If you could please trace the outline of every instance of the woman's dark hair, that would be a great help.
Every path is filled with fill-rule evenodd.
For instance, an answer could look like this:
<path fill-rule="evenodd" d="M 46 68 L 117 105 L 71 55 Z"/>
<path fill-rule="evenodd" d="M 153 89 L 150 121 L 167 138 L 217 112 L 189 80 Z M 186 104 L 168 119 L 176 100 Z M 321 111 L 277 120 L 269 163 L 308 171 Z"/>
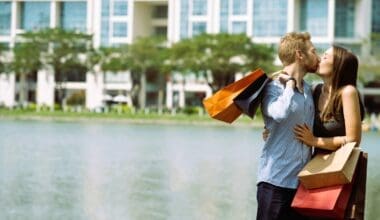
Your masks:
<path fill-rule="evenodd" d="M 347 85 L 351 85 L 356 87 L 356 85 L 358 74 L 358 59 L 353 53 L 342 47 L 333 44 L 333 68 L 332 83 L 332 87 L 330 95 L 330 99 L 328 103 L 326 108 L 322 111 L 321 118 L 324 122 L 334 117 L 342 111 L 342 101 L 341 96 L 342 88 Z M 365 119 L 364 118 L 364 107 L 360 96 L 358 91 L 360 107 L 361 120 Z"/>

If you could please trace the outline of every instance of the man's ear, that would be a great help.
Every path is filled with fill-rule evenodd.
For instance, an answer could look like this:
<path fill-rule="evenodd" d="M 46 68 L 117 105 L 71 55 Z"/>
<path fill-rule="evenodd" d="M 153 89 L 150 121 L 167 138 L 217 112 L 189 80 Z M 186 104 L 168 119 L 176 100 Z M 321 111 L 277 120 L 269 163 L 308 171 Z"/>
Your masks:
<path fill-rule="evenodd" d="M 302 60 L 303 59 L 303 55 L 301 51 L 302 50 L 297 49 L 295 54 L 296 58 L 296 60 Z"/>

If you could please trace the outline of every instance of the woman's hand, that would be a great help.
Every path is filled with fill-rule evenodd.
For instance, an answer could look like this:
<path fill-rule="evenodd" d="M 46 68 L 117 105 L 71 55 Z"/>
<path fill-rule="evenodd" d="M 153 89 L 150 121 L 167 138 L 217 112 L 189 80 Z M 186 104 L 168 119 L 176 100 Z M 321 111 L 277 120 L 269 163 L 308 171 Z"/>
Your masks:
<path fill-rule="evenodd" d="M 296 139 L 297 139 L 303 143 L 309 146 L 315 146 L 316 144 L 316 137 L 314 137 L 313 133 L 312 133 L 310 128 L 305 124 L 301 125 L 296 125 L 293 131 L 295 131 L 294 132 Z"/>
<path fill-rule="evenodd" d="M 263 130 L 262 136 L 264 141 L 267 141 L 268 138 L 270 133 L 269 131 L 270 130 L 265 127 L 264 128 L 264 132 Z"/>

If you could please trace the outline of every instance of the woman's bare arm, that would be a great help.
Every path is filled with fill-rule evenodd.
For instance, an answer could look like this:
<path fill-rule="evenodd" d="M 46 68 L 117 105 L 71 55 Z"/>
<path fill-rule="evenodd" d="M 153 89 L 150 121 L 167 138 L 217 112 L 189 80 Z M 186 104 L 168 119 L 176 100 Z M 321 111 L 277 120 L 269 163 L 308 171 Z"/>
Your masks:
<path fill-rule="evenodd" d="M 343 88 L 341 97 L 342 97 L 343 112 L 344 116 L 345 124 L 345 136 L 339 136 L 327 138 L 320 137 L 316 137 L 312 134 L 311 129 L 304 125 L 299 125 L 295 127 L 294 131 L 297 139 L 301 141 L 310 146 L 313 146 L 319 148 L 331 150 L 335 150 L 345 143 L 350 142 L 356 142 L 359 146 L 361 139 L 361 126 L 360 105 L 358 93 L 354 86 L 348 85 Z"/>

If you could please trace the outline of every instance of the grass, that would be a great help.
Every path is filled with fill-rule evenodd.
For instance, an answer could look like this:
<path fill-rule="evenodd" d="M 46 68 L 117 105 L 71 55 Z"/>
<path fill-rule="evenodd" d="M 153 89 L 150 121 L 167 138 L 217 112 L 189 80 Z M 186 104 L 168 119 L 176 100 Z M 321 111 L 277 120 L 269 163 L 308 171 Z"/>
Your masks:
<path fill-rule="evenodd" d="M 263 121 L 260 115 L 253 120 L 246 116 L 242 116 L 231 124 L 226 123 L 212 118 L 205 113 L 200 114 L 170 113 L 164 113 L 160 114 L 156 112 L 141 112 L 131 113 L 133 112 L 123 113 L 112 112 L 104 113 L 99 113 L 86 111 L 78 112 L 65 112 L 61 110 L 49 111 L 39 111 L 24 109 L 17 109 L 11 110 L 2 108 L 4 109 L 0 109 L 0 118 L 6 119 L 27 120 L 40 120 L 63 121 L 89 121 L 112 122 L 141 123 L 152 123 L 156 124 L 160 123 L 165 124 L 195 124 L 204 125 L 227 126 L 246 126 L 263 127 Z"/>

